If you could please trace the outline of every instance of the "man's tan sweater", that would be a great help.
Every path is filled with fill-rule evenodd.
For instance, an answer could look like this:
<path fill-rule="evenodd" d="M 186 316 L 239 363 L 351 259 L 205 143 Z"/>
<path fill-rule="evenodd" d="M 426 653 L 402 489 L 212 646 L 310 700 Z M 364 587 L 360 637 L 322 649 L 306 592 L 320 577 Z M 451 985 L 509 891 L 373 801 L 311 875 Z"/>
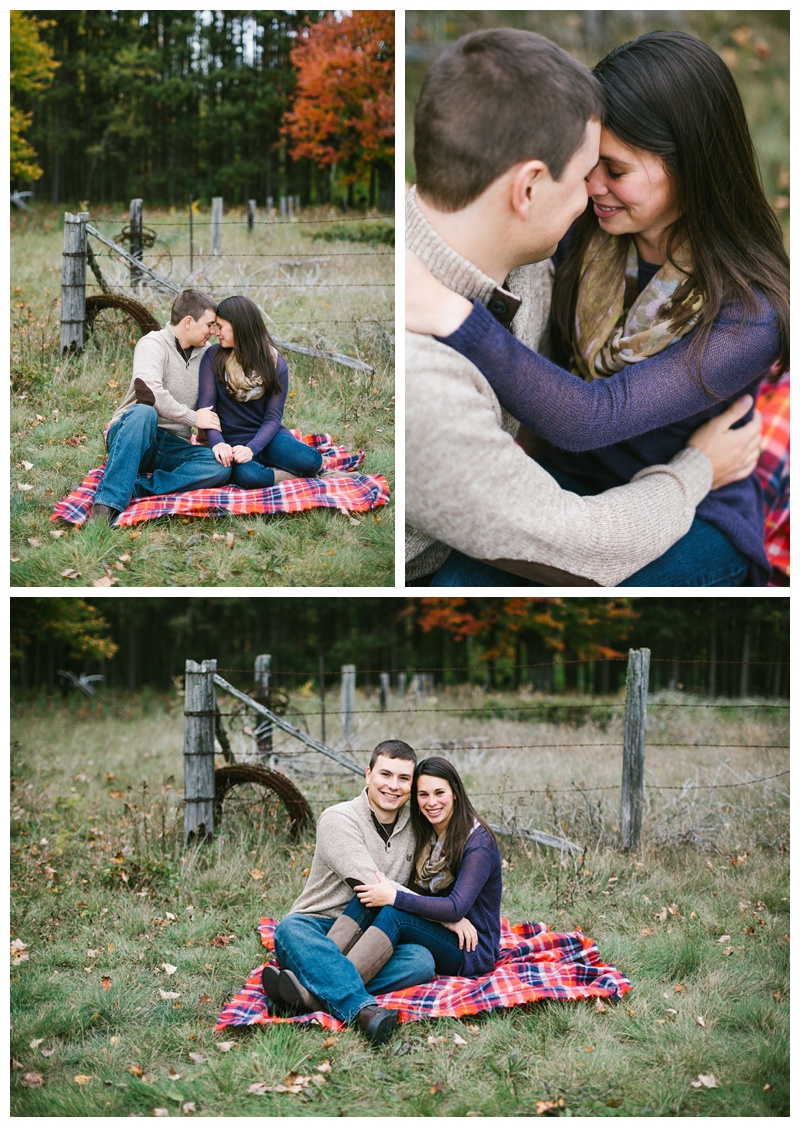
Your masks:
<path fill-rule="evenodd" d="M 613 586 L 661 555 L 690 528 L 696 506 L 711 487 L 712 469 L 709 459 L 696 448 L 686 448 L 666 466 L 649 467 L 635 476 L 631 483 L 590 498 L 566 492 L 514 442 L 515 423 L 503 411 L 489 383 L 469 360 L 429 336 L 406 333 L 405 452 L 407 585 L 439 568 L 451 549 L 544 584 Z M 507 281 L 519 297 L 505 291 L 450 247 L 420 212 L 413 188 L 406 201 L 406 242 L 440 281 L 466 298 L 481 300 L 505 322 L 519 303 L 511 329 L 528 346 L 537 347 L 549 303 L 547 264 L 516 269 Z"/>
<path fill-rule="evenodd" d="M 135 346 L 131 384 L 125 397 L 111 419 L 112 424 L 137 401 L 134 382 L 138 377 L 153 391 L 159 426 L 187 440 L 191 437 L 191 428 L 196 425 L 196 408 L 198 396 L 200 363 L 207 346 L 193 349 L 187 362 L 176 347 L 176 335 L 168 324 L 163 329 L 146 334 Z"/>
<path fill-rule="evenodd" d="M 309 877 L 302 892 L 291 908 L 292 913 L 330 917 L 338 917 L 351 901 L 353 892 L 347 880 L 375 884 L 377 869 L 395 884 L 407 885 L 412 869 L 414 841 L 407 804 L 400 809 L 389 842 L 385 841 L 375 826 L 365 788 L 355 799 L 335 805 L 323 811 L 318 821 L 316 844 Z"/>

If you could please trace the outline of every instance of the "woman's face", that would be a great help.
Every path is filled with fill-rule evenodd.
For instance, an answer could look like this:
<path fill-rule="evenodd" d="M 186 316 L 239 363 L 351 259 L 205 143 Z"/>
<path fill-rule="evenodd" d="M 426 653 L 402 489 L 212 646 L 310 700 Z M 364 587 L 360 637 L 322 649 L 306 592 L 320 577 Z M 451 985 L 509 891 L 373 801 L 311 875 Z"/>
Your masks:
<path fill-rule="evenodd" d="M 452 817 L 454 808 L 454 796 L 450 784 L 445 780 L 438 777 L 422 775 L 417 781 L 417 799 L 420 810 L 424 816 L 431 824 L 439 837 L 443 835 Z"/>
<path fill-rule="evenodd" d="M 630 148 L 604 126 L 601 133 L 599 162 L 588 177 L 589 194 L 601 229 L 612 235 L 633 234 L 639 251 L 646 261 L 663 263 L 665 256 L 665 232 L 679 217 L 673 180 L 658 156 L 645 150 Z"/>
<path fill-rule="evenodd" d="M 223 318 L 217 316 L 216 320 L 217 326 L 217 334 L 221 347 L 226 348 L 230 348 L 234 347 L 234 335 L 231 323 Z"/>

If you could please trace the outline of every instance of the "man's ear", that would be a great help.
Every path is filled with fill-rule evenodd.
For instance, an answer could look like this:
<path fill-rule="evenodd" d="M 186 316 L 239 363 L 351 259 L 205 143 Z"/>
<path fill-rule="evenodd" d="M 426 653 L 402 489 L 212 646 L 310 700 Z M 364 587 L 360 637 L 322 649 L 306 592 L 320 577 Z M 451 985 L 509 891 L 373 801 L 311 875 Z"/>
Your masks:
<path fill-rule="evenodd" d="M 532 160 L 519 164 L 515 169 L 511 182 L 511 206 L 515 213 L 522 219 L 527 219 L 536 200 L 540 186 L 548 175 L 547 165 L 542 160 Z"/>

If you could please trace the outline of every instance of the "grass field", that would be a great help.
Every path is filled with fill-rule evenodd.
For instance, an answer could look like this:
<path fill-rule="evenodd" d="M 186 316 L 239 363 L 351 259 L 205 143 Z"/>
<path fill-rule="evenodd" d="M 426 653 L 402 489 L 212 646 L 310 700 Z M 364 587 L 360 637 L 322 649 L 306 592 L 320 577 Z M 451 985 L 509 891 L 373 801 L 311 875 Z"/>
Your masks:
<path fill-rule="evenodd" d="M 333 509 L 264 517 L 220 516 L 195 520 L 167 517 L 128 530 L 91 526 L 84 531 L 49 522 L 56 503 L 104 460 L 103 430 L 130 383 L 133 344 L 140 334 L 133 322 L 102 326 L 79 357 L 60 358 L 60 283 L 63 210 L 39 206 L 35 214 L 12 216 L 11 264 L 11 582 L 13 586 L 88 587 L 96 582 L 119 587 L 168 586 L 386 586 L 394 583 L 394 521 L 393 504 L 353 517 Z M 277 339 L 361 359 L 374 370 L 370 373 L 287 351 L 292 383 L 283 422 L 306 433 L 325 432 L 347 448 L 365 450 L 364 473 L 384 474 L 394 492 L 393 224 L 384 221 L 261 223 L 250 236 L 241 213 L 226 214 L 221 258 L 208 254 L 208 217 L 198 216 L 190 273 L 187 215 L 146 210 L 144 219 L 160 236 L 143 261 L 165 270 L 162 245 L 172 257 L 171 279 L 204 287 L 217 297 L 244 291 L 267 312 L 269 327 Z M 127 270 L 105 249 L 99 260 L 105 276 L 116 290 L 128 285 Z M 155 288 L 136 295 L 165 324 L 172 297 Z M 90 220 L 106 235 L 120 232 L 128 216 L 110 209 Z"/>
<path fill-rule="evenodd" d="M 373 698 L 359 694 L 355 748 L 367 748 L 388 735 L 402 735 L 422 752 L 444 737 L 459 739 L 465 748 L 453 754 L 481 811 L 565 835 L 587 847 L 583 858 L 565 858 L 526 842 L 504 840 L 504 914 L 512 921 L 539 920 L 560 931 L 581 928 L 632 981 L 634 989 L 615 1005 L 546 1003 L 464 1019 L 408 1023 L 381 1050 L 370 1050 L 358 1032 L 286 1027 L 212 1031 L 217 1014 L 263 957 L 255 929 L 260 916 L 282 917 L 301 887 L 314 850 L 312 834 L 295 843 L 280 829 L 262 839 L 219 835 L 212 846 L 185 853 L 181 845 L 182 701 L 142 697 L 17 703 L 12 721 L 12 1114 L 32 1116 L 533 1116 L 545 1100 L 562 1116 L 788 1116 L 788 777 L 713 791 L 703 787 L 776 775 L 788 767 L 786 711 L 734 706 L 651 707 L 645 844 L 632 856 L 615 847 L 618 792 L 589 792 L 619 782 L 618 707 L 611 700 L 587 723 L 578 702 L 559 701 L 548 722 L 508 718 L 513 698 L 489 700 L 476 691 L 417 702 L 416 709 L 381 715 Z M 278 744 L 282 770 L 292 775 L 315 809 L 358 791 L 355 776 L 310 775 L 307 759 Z M 296 1094 L 247 1095 L 251 1083 L 278 1084 L 291 1072 L 324 1078 Z M 317 701 L 294 693 L 290 714 L 318 733 Z M 472 716 L 445 715 L 444 708 L 474 708 Z"/>

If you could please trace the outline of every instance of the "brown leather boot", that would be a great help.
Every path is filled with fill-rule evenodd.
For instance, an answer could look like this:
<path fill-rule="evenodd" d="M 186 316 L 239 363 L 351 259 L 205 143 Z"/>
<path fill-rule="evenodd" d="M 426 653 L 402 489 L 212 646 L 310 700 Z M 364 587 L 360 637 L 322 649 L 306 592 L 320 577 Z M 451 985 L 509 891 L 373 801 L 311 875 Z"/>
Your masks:
<path fill-rule="evenodd" d="M 391 942 L 385 933 L 379 928 L 372 926 L 365 931 L 361 937 L 350 949 L 347 954 L 348 960 L 354 964 L 363 981 L 366 985 L 390 959 L 394 950 Z"/>
<path fill-rule="evenodd" d="M 94 505 L 90 514 L 85 523 L 104 523 L 111 526 L 119 514 L 118 510 L 100 503 Z"/>
<path fill-rule="evenodd" d="M 343 914 L 338 917 L 327 934 L 327 938 L 333 941 L 337 947 L 343 954 L 347 954 L 350 949 L 362 935 L 363 931 L 351 917 Z"/>
<path fill-rule="evenodd" d="M 374 1045 L 380 1045 L 389 1040 L 398 1022 L 398 1012 L 375 1005 L 362 1008 L 357 1015 L 356 1022 L 370 1043 Z"/>

